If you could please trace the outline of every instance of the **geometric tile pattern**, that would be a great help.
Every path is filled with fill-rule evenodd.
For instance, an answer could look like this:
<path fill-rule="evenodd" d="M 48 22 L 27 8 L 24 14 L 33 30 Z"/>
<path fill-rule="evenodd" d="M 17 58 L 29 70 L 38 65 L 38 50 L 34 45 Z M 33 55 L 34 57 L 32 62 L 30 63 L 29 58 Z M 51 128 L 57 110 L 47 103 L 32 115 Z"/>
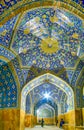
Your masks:
<path fill-rule="evenodd" d="M 53 98 L 58 101 L 57 103 L 59 102 L 63 102 L 65 100 L 66 102 L 66 96 L 67 94 L 67 111 L 73 109 L 74 105 L 73 107 L 74 102 L 73 99 L 74 99 L 73 95 L 73 91 L 72 90 L 67 83 L 63 81 L 55 76 L 48 73 L 49 74 L 44 74 L 43 76 L 39 76 L 39 77 L 35 79 L 30 82 L 23 88 L 22 93 L 22 97 L 21 108 L 25 110 L 25 102 L 26 98 L 25 100 L 26 95 L 30 92 L 32 98 L 32 102 L 34 105 L 36 101 L 37 103 L 39 98 L 40 100 L 43 96 L 45 92 L 45 91 L 51 93 L 52 98 Z M 60 100 L 60 94 L 62 97 L 61 101 Z M 65 94 L 66 92 L 66 95 Z"/>
<path fill-rule="evenodd" d="M 2 56 L 10 60 L 10 61 L 15 58 L 15 55 L 9 50 L 0 45 L 0 56 Z"/>
<path fill-rule="evenodd" d="M 63 10 L 56 9 L 55 13 L 53 9 L 54 8 L 41 8 L 39 9 L 35 9 L 32 11 L 27 12 L 22 18 L 22 19 L 18 28 L 16 34 L 12 47 L 19 55 L 21 60 L 22 66 L 26 66 L 29 67 L 34 66 L 38 68 L 48 69 L 50 70 L 58 68 L 70 68 L 74 67 L 77 61 L 79 56 L 83 55 L 84 50 L 83 49 L 83 25 L 82 20 L 81 20 L 77 17 Z M 57 51 L 53 52 L 53 48 L 57 47 Z M 44 45 L 45 48 L 43 48 L 43 43 Z M 58 47 L 55 46 L 58 44 Z M 50 40 L 50 44 L 49 42 Z M 55 40 L 55 44 L 54 42 Z"/>
<path fill-rule="evenodd" d="M 27 112 L 30 112 L 30 108 L 29 110 L 31 104 L 30 103 L 30 99 L 29 99 L 31 95 L 31 98 L 32 103 L 33 105 L 34 103 L 35 109 L 37 105 L 37 110 L 39 106 L 46 103 L 50 104 L 47 102 L 51 102 L 53 100 L 54 103 L 55 101 L 55 104 L 51 103 L 51 107 L 53 105 L 54 108 L 55 106 L 54 105 L 58 103 L 64 102 L 66 105 L 67 101 L 67 96 L 65 92 L 64 92 L 59 88 L 52 84 L 48 83 L 43 83 L 43 84 L 38 86 L 38 87 L 35 88 L 31 91 L 30 92 L 27 96 L 26 100 L 26 104 L 27 108 L 26 107 Z M 47 92 L 49 95 L 49 100 L 46 100 L 45 96 L 44 96 Z"/>
<path fill-rule="evenodd" d="M 77 87 L 76 90 L 76 95 L 80 95 L 80 96 L 77 96 L 76 101 L 77 102 L 76 106 L 80 108 L 81 104 L 82 106 L 81 101 L 81 97 L 80 99 L 81 94 L 81 90 L 80 87 Z"/>
<path fill-rule="evenodd" d="M 0 28 L 0 44 L 1 44 L 8 48 L 10 45 L 12 35 L 14 26 L 17 20 L 18 16 L 17 16 L 13 18 L 7 22 L 2 26 Z"/>
<path fill-rule="evenodd" d="M 70 85 L 75 89 L 76 87 L 76 93 L 77 107 L 81 107 L 81 99 L 80 95 L 82 87 L 84 83 L 84 77 L 82 72 L 84 68 L 84 62 L 83 57 L 81 62 L 80 58 L 84 56 L 84 24 L 82 20 L 78 17 L 77 16 L 66 11 L 58 8 L 55 10 L 51 7 L 41 7 L 37 9 L 33 9 L 24 13 L 20 19 L 18 19 L 19 15 L 16 16 L 7 22 L 3 25 L 0 26 L 0 55 L 1 57 L 5 57 L 10 60 L 14 67 L 20 83 L 21 88 L 27 83 L 36 77 L 46 73 L 50 73 L 55 75 L 59 77 Z M 0 76 L 1 74 L 0 83 L 0 108 L 16 107 L 17 105 L 17 90 L 15 80 L 16 77 L 13 76 L 8 64 L 3 61 L 0 60 Z M 22 1 L 23 0 L 11 0 L 5 1 L 7 0 L 1 0 L 0 3 L 0 14 L 2 19 L 4 19 L 4 17 L 2 17 L 3 13 L 10 9 L 18 3 Z M 63 82 L 58 80 L 58 82 L 53 81 L 52 75 L 51 77 L 50 75 L 51 80 L 49 80 L 58 85 L 69 94 L 69 100 L 73 95 L 74 94 L 68 92 L 71 91 L 64 82 L 64 85 L 62 84 Z M 42 94 L 42 90 L 44 90 L 44 84 L 45 83 L 41 82 L 41 85 L 37 79 L 37 81 L 38 87 L 34 89 L 35 92 L 32 98 L 32 101 L 38 99 L 38 97 L 36 91 L 39 91 L 41 97 Z M 25 93 L 29 90 L 30 91 L 33 87 L 36 81 L 34 82 L 32 81 L 29 85 L 25 90 L 23 94 L 25 97 Z M 83 7 L 84 7 L 84 5 L 83 1 L 75 0 L 71 0 L 79 4 Z M 18 20 L 20 21 L 18 27 L 17 25 L 17 29 L 15 30 L 15 26 Z M 54 94 L 54 90 L 56 90 L 53 87 L 48 91 L 52 90 Z M 61 92 L 60 88 L 58 87 L 56 91 L 57 91 Z M 63 97 L 65 95 L 63 91 L 61 96 Z M 72 106 L 73 102 L 69 102 L 71 103 L 71 109 L 73 108 Z M 31 0 L 31 2 L 37 1 L 39 0 Z M 66 97 L 66 95 L 62 100 L 63 102 Z M 59 93 L 57 96 L 59 102 Z M 81 72 L 82 74 L 82 78 L 80 78 Z M 49 86 L 50 84 L 46 83 L 45 84 Z M 62 1 L 66 2 L 64 0 L 60 0 L 58 1 Z M 16 53 L 12 53 L 13 50 Z M 67 104 L 65 104 L 67 110 Z M 14 39 L 12 39 L 14 35 Z M 32 96 L 32 92 L 31 90 L 31 94 Z M 75 6 L 75 3 L 74 5 L 71 6 Z M 15 31 L 17 32 L 14 34 Z M 40 87 L 40 91 L 39 90 Z"/>
<path fill-rule="evenodd" d="M 3 0 L 5 1 L 1 0 L 0 3 L 0 15 L 4 13 L 4 11 L 6 11 L 10 8 L 17 4 L 17 3 L 21 3 L 19 2 L 23 0 L 7 0 L 9 1 Z M 84 7 L 84 1 L 83 0 L 79 1 L 81 0 L 72 0 L 74 3 L 75 6 L 75 2 L 81 6 Z M 31 0 L 31 2 L 34 2 L 38 0 L 36 0 Z M 64 0 L 58 0 L 60 1 L 67 2 Z M 27 3 L 30 4 L 30 1 Z M 26 1 L 27 1 L 28 0 L 26 0 Z"/>
<path fill-rule="evenodd" d="M 24 79 L 26 83 L 27 83 L 36 77 L 49 72 L 50 73 L 55 75 L 61 78 L 68 83 L 70 83 L 69 78 L 70 78 L 70 81 L 72 77 L 68 77 L 69 76 L 69 72 L 68 74 L 67 71 L 63 68 L 58 68 L 54 70 L 43 69 L 41 68 L 35 68 L 33 65 L 30 69 L 30 70 L 26 68 L 25 70 L 24 68 L 24 74 L 25 72 L 24 77 L 26 79 Z M 71 69 L 71 71 L 72 71 L 72 70 Z"/>
<path fill-rule="evenodd" d="M 28 113 L 32 114 L 31 113 L 32 106 L 31 108 L 32 105 L 31 102 L 31 98 L 29 93 L 26 98 L 26 113 L 30 114 Z"/>
<path fill-rule="evenodd" d="M 84 66 L 84 62 L 83 62 L 80 60 L 79 64 L 78 64 L 72 78 L 72 80 L 71 84 L 74 88 L 76 85 L 76 81 L 78 80 L 79 76 L 81 73 L 82 71 L 83 73 Z M 81 77 L 80 82 L 81 80 L 80 87 L 82 85 L 83 81 L 83 77 Z"/>
<path fill-rule="evenodd" d="M 13 53 L 12 52 L 12 51 L 0 45 L 0 56 L 4 59 L 5 58 L 9 60 L 9 63 L 12 63 L 17 74 L 19 82 L 20 82 L 20 86 L 22 87 L 24 83 L 24 79 L 22 75 L 22 70 L 21 72 L 20 65 L 18 60 L 19 59 L 15 57 L 17 56 Z M 13 67 L 12 70 L 10 71 L 13 71 Z"/>
<path fill-rule="evenodd" d="M 65 92 L 64 92 L 59 88 L 52 84 L 48 83 L 42 83 L 44 84 L 40 85 L 32 90 L 30 93 L 32 98 L 32 103 L 36 104 L 39 100 L 40 99 L 45 98 L 44 94 L 45 96 L 45 93 L 48 93 L 50 97 L 48 97 L 52 99 L 53 97 L 53 100 L 55 100 L 55 102 L 59 102 L 59 103 L 63 101 L 66 101 L 67 100 L 67 96 Z"/>
<path fill-rule="evenodd" d="M 39 100 L 39 102 L 35 105 L 34 110 L 34 114 L 37 115 L 37 110 L 39 110 L 43 105 L 45 109 L 46 104 L 47 105 L 48 105 L 54 109 L 56 115 L 59 113 L 57 111 L 58 107 L 57 109 L 57 104 L 52 100 L 50 98 L 48 99 L 44 98 L 46 99 Z"/>
<path fill-rule="evenodd" d="M 43 71 L 43 70 L 47 71 L 51 71 L 55 73 L 58 73 L 63 69 L 67 70 L 65 72 L 60 74 L 59 77 L 60 77 L 68 83 L 74 86 L 78 77 L 78 73 L 80 73 L 84 64 L 79 62 L 78 68 L 80 68 L 80 72 L 75 72 L 75 67 L 81 55 L 82 56 L 84 53 L 84 42 L 83 44 L 84 39 L 83 35 L 84 35 L 83 23 L 81 19 L 80 19 L 76 16 L 70 13 L 60 9 L 56 9 L 55 13 L 53 9 L 54 8 L 51 8 L 47 7 L 49 8 L 44 8 L 34 9 L 31 11 L 24 13 L 25 14 L 21 17 L 21 21 L 18 26 L 14 40 L 12 45 L 12 49 L 16 52 L 17 52 L 20 57 L 22 68 L 25 67 L 26 67 L 25 73 L 26 73 L 26 77 L 25 82 L 29 82 L 32 79 L 37 76 L 36 73 L 39 73 L 39 71 Z M 36 68 L 35 75 L 34 73 L 35 72 L 30 69 L 35 68 Z M 56 53 L 53 48 L 57 48 L 55 50 L 57 49 Z M 24 76 L 25 79 L 25 74 Z M 72 70 L 73 68 L 73 72 Z M 27 75 L 28 73 L 28 77 Z"/>
<path fill-rule="evenodd" d="M 24 79 L 22 74 L 22 70 L 20 69 L 20 65 L 17 57 L 16 57 L 10 61 L 13 63 L 13 64 L 18 77 L 20 84 L 20 85 L 21 90 L 24 85 Z"/>
<path fill-rule="evenodd" d="M 17 87 L 15 81 L 15 80 L 9 67 L 6 62 L 5 62 L 1 60 L 0 61 L 0 108 L 6 108 L 13 107 L 17 107 L 18 105 L 17 98 L 18 100 L 17 93 Z"/>

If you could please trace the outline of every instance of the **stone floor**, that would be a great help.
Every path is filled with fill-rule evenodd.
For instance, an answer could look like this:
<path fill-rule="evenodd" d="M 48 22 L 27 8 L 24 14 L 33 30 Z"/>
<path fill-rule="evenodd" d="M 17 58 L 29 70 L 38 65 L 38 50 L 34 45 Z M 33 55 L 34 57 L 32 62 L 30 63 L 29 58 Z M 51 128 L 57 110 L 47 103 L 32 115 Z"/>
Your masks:
<path fill-rule="evenodd" d="M 55 126 L 45 126 L 42 128 L 41 126 L 37 126 L 33 128 L 25 128 L 25 130 L 64 130 L 62 129 L 61 129 Z"/>

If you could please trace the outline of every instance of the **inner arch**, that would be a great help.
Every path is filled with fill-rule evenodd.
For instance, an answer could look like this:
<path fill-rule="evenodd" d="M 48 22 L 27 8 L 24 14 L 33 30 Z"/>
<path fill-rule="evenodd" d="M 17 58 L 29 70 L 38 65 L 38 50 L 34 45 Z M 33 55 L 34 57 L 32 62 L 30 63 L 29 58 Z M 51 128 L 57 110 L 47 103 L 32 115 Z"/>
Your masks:
<path fill-rule="evenodd" d="M 67 111 L 75 109 L 74 108 L 74 96 L 72 88 L 65 82 L 61 79 L 49 73 L 47 73 L 34 79 L 27 84 L 25 86 L 22 90 L 21 95 L 21 109 L 25 110 L 25 107 L 26 97 L 29 92 L 36 87 L 46 82 L 48 82 L 55 85 L 57 87 L 64 91 L 67 95 L 68 99 L 67 102 L 68 106 L 68 110 Z"/>

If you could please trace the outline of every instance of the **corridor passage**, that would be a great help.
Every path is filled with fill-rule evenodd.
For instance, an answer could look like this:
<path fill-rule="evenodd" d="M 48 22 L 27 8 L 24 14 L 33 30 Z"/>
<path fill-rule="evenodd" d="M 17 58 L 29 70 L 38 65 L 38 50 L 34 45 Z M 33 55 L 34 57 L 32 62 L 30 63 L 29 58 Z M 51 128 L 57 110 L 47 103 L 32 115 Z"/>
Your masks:
<path fill-rule="evenodd" d="M 62 129 L 61 129 L 55 126 L 45 126 L 42 128 L 41 126 L 37 126 L 33 128 L 25 128 L 25 130 L 64 130 Z"/>

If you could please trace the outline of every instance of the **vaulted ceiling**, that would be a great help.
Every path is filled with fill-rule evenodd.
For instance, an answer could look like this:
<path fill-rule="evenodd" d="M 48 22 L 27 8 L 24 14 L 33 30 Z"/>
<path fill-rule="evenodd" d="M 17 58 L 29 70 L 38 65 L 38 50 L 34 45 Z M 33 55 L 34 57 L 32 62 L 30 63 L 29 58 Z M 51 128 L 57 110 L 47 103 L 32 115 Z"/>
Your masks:
<path fill-rule="evenodd" d="M 2 48 L 3 46 L 7 49 L 5 53 L 7 53 L 6 56 L 8 59 L 9 55 L 12 57 L 7 51 L 11 51 L 16 55 L 12 58 L 18 58 L 22 73 L 24 82 L 28 83 L 27 82 L 40 74 L 47 72 L 47 71 L 57 75 L 68 83 L 74 86 L 78 77 L 82 71 L 83 69 L 84 64 L 82 58 L 84 54 L 84 39 L 83 34 L 84 36 L 84 30 L 83 21 L 79 18 L 76 16 L 66 11 L 59 9 L 54 10 L 52 7 L 42 8 L 34 9 L 30 11 L 26 12 L 25 11 L 21 17 L 21 14 L 13 18 L 4 24 L 0 29 L 0 43 Z M 1 55 L 3 55 L 2 53 L 1 51 Z M 19 73 L 18 76 L 19 78 Z"/>
<path fill-rule="evenodd" d="M 67 105 L 68 107 L 67 102 L 67 96 L 65 92 L 61 89 L 52 84 L 48 83 L 42 83 L 44 84 L 40 85 L 32 90 L 27 96 L 26 101 L 26 111 L 27 113 L 31 113 L 31 107 L 33 103 L 35 112 L 44 104 L 45 108 L 47 103 L 48 104 L 53 107 L 56 112 L 58 111 L 56 111 L 57 109 L 57 104 L 61 104 L 64 103 L 66 107 L 66 109 L 62 111 L 66 111 L 67 109 Z M 50 97 L 46 97 L 46 93 L 47 95 Z"/>

